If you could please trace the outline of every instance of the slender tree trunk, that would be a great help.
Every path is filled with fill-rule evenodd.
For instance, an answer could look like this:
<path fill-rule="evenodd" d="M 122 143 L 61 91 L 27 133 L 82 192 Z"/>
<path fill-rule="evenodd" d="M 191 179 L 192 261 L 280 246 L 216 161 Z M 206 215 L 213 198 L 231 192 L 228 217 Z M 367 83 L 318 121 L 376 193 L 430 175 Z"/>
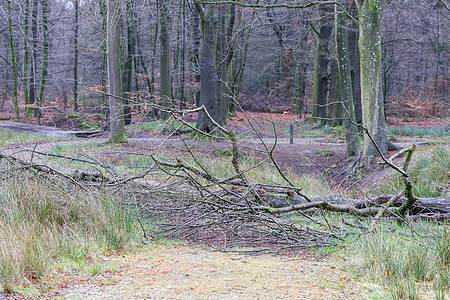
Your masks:
<path fill-rule="evenodd" d="M 102 111 L 105 115 L 108 120 L 110 115 L 109 112 L 109 106 L 107 96 L 107 72 L 108 74 L 107 65 L 107 45 L 106 41 L 107 31 L 107 5 L 106 0 L 99 0 L 100 9 L 100 13 L 102 17 L 101 28 L 102 37 L 106 37 L 100 40 L 100 47 L 102 56 L 101 75 L 101 90 L 102 92 L 101 97 L 101 101 Z M 110 128 L 110 124 L 108 124 L 108 128 Z"/>
<path fill-rule="evenodd" d="M 181 86 L 180 95 L 180 108 L 186 108 L 188 103 L 185 94 L 186 69 L 185 67 L 186 63 L 184 62 L 186 62 L 185 57 L 186 59 L 186 0 L 182 0 L 182 12 L 181 19 L 182 25 L 181 23 L 182 28 L 181 35 L 181 71 L 180 88 Z"/>
<path fill-rule="evenodd" d="M 121 98 L 122 94 L 120 72 L 120 5 L 119 0 L 108 0 L 107 15 L 108 15 L 107 22 L 107 51 L 108 71 L 109 93 L 110 121 L 110 142 L 115 143 L 127 142 L 123 117 L 123 110 Z"/>
<path fill-rule="evenodd" d="M 79 0 L 74 0 L 75 25 L 74 36 L 74 66 L 73 70 L 74 78 L 73 95 L 74 111 L 78 111 L 78 42 L 79 20 Z"/>
<path fill-rule="evenodd" d="M 388 150 L 388 145 L 385 133 L 384 108 L 381 65 L 382 65 L 381 43 L 382 33 L 382 21 L 385 4 L 385 0 L 357 0 L 360 18 L 359 31 L 359 45 L 361 69 L 361 85 L 362 115 L 363 123 L 381 151 L 384 152 Z M 374 147 L 368 135 L 365 133 L 362 154 L 361 166 L 368 167 L 373 156 L 376 152 Z"/>
<path fill-rule="evenodd" d="M 32 108 L 27 106 L 31 103 L 30 102 L 28 91 L 29 91 L 28 82 L 28 78 L 29 56 L 29 47 L 28 38 L 29 26 L 30 6 L 30 0 L 26 0 L 25 5 L 25 11 L 24 34 L 24 55 L 23 78 L 23 88 L 25 107 L 25 113 L 24 115 L 26 119 L 32 117 L 33 112 Z"/>
<path fill-rule="evenodd" d="M 338 126 L 342 125 L 343 109 L 343 104 L 341 96 L 339 82 L 340 82 L 339 75 L 338 65 L 336 56 L 331 61 L 331 66 L 329 90 L 329 102 L 327 116 L 328 119 L 327 122 L 330 126 Z"/>
<path fill-rule="evenodd" d="M 129 103 L 132 83 L 133 59 L 135 52 L 135 33 L 133 32 L 134 14 L 134 0 L 127 0 L 126 5 L 126 13 L 127 43 L 127 48 L 125 61 L 122 79 L 123 81 L 123 91 L 124 113 L 124 119 L 125 125 L 129 125 L 131 122 L 131 107 Z"/>
<path fill-rule="evenodd" d="M 38 35 L 37 19 L 38 13 L 38 6 L 39 2 L 38 0 L 34 0 L 32 9 L 31 20 L 32 39 L 31 56 L 32 61 L 31 62 L 30 78 L 29 91 L 29 98 L 30 96 L 29 103 L 31 105 L 36 105 L 36 84 L 37 78 L 36 80 L 37 68 L 37 57 Z M 33 110 L 34 116 L 36 116 L 39 114 L 39 110 L 36 106 Z"/>
<path fill-rule="evenodd" d="M 44 97 L 45 89 L 47 81 L 48 68 L 49 58 L 49 52 L 48 29 L 48 0 L 42 0 L 42 17 L 43 39 L 43 53 L 42 70 L 41 77 L 40 90 L 38 100 L 39 107 L 42 107 L 44 103 Z M 40 108 L 38 112 L 38 118 L 41 114 Z"/>
<path fill-rule="evenodd" d="M 348 35 L 348 47 L 349 56 L 351 67 L 351 72 L 353 93 L 353 97 L 355 109 L 355 119 L 358 124 L 362 124 L 362 117 L 361 96 L 360 73 L 360 60 L 358 42 L 359 30 L 357 24 L 351 22 L 349 26 Z M 355 18 L 358 19 L 358 10 L 354 1 L 353 0 L 348 8 L 349 13 Z"/>
<path fill-rule="evenodd" d="M 218 76 L 218 81 L 216 82 L 217 104 L 216 117 L 216 121 L 220 124 L 225 124 L 226 118 L 228 111 L 228 99 L 226 95 L 227 81 L 227 69 L 226 62 L 227 54 L 226 31 L 226 15 L 227 7 L 224 5 L 218 5 L 218 15 L 217 34 L 216 63 L 216 72 Z"/>
<path fill-rule="evenodd" d="M 192 26 L 193 30 L 192 36 L 193 34 L 193 49 L 191 57 L 191 63 L 192 69 L 191 73 L 195 74 L 194 78 L 196 86 L 199 86 L 201 82 L 200 67 L 200 47 L 201 43 L 202 35 L 200 27 L 200 18 L 198 12 L 194 12 L 194 15 L 192 19 L 193 22 Z M 201 102 L 200 97 L 200 88 L 195 91 L 193 102 L 199 108 Z"/>
<path fill-rule="evenodd" d="M 170 2 L 167 0 L 161 0 L 162 2 L 160 13 L 160 41 L 161 45 L 160 60 L 160 96 L 161 106 L 169 108 L 171 105 L 171 97 L 172 93 L 171 88 L 170 63 L 170 21 L 169 16 Z M 161 119 L 166 119 L 169 117 L 169 113 L 163 109 L 161 112 Z"/>
<path fill-rule="evenodd" d="M 349 54 L 348 53 L 347 17 L 337 5 L 335 5 L 335 40 L 339 78 L 339 93 L 345 109 L 344 113 L 345 117 L 343 121 L 346 133 L 347 157 L 356 156 L 360 151 L 360 146 L 357 128 L 355 122 L 355 114 L 353 100 L 353 95 L 351 79 Z"/>
<path fill-rule="evenodd" d="M 18 119 L 20 118 L 20 114 L 18 101 L 17 82 L 17 71 L 16 56 L 14 42 L 13 26 L 12 17 L 12 13 L 11 0 L 8 0 L 8 17 L 10 41 L 11 59 L 12 68 L 13 76 L 13 103 L 15 110 L 15 118 Z"/>
<path fill-rule="evenodd" d="M 326 116 L 326 110 L 328 86 L 328 65 L 330 60 L 329 56 L 328 45 L 332 30 L 331 17 L 333 16 L 325 17 L 326 15 L 330 13 L 330 8 L 326 5 L 319 5 L 319 16 L 325 18 L 320 22 L 320 26 L 318 32 L 318 40 L 316 46 L 316 55 L 314 71 L 313 93 L 312 108 L 312 116 L 314 120 L 320 121 L 323 123 Z"/>

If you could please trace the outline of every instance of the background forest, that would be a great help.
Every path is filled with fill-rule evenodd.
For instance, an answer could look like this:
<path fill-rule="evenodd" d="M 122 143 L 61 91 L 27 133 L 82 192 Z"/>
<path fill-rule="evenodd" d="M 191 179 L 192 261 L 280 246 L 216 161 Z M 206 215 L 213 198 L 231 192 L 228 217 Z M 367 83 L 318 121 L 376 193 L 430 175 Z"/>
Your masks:
<path fill-rule="evenodd" d="M 314 5 L 304 8 L 283 7 L 276 1 L 254 2 L 259 7 L 243 7 L 234 3 L 219 5 L 204 5 L 204 16 L 211 19 L 211 35 L 217 71 L 227 95 L 224 101 L 232 103 L 231 99 L 238 99 L 242 108 L 257 111 L 291 111 L 301 114 L 308 111 L 323 117 L 336 115 L 332 105 L 324 112 L 316 112 L 312 106 L 314 85 L 323 92 L 313 100 L 319 104 L 333 103 L 339 98 L 336 89 L 337 72 L 332 5 Z M 106 91 L 107 80 L 106 39 L 106 1 L 2 0 L 0 26 L 0 109 L 12 109 L 16 76 L 19 107 L 37 107 L 45 111 L 66 109 L 91 113 L 106 112 L 107 97 L 98 91 Z M 121 4 L 120 26 L 121 30 L 120 55 L 123 93 L 135 104 L 160 102 L 161 94 L 180 108 L 200 102 L 200 75 L 199 54 L 202 44 L 202 17 L 193 1 L 149 1 L 123 0 Z M 449 11 L 444 1 L 436 0 L 401 0 L 387 2 L 383 19 L 382 50 L 383 92 L 388 114 L 395 114 L 401 118 L 429 116 L 443 116 L 448 112 L 449 40 Z M 361 120 L 359 88 L 358 26 L 348 21 L 348 48 L 350 60 L 357 120 Z M 136 104 L 133 108 L 133 119 L 149 110 Z M 346 5 L 350 15 L 358 19 L 356 6 L 352 1 Z M 318 73 L 323 82 L 314 83 L 315 63 L 320 65 Z M 295 6 L 299 3 L 286 1 L 282 3 Z"/>

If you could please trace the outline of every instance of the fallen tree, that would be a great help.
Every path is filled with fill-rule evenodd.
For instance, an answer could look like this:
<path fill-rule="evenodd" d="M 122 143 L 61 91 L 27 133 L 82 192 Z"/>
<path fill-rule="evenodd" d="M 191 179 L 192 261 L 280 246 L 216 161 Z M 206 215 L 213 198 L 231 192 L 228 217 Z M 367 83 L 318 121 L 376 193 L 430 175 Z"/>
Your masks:
<path fill-rule="evenodd" d="M 136 175 L 120 171 L 117 167 L 85 153 L 77 157 L 69 156 L 54 152 L 50 153 L 19 147 L 0 152 L 1 180 L 6 180 L 14 174 L 44 177 L 50 179 L 57 177 L 65 181 L 74 188 L 91 189 L 106 189 L 120 194 L 125 204 L 135 206 L 158 227 L 153 234 L 209 242 L 220 246 L 241 245 L 279 245 L 283 247 L 299 247 L 326 246 L 340 243 L 350 235 L 357 235 L 374 229 L 377 221 L 394 218 L 401 221 L 420 218 L 446 220 L 450 214 L 450 198 L 416 198 L 412 192 L 412 186 L 407 170 L 415 147 L 405 148 L 387 160 L 381 152 L 382 163 L 394 169 L 404 178 L 405 188 L 394 195 L 383 195 L 368 199 L 351 199 L 335 196 L 311 198 L 300 187 L 296 187 L 284 174 L 272 156 L 276 143 L 276 131 L 274 145 L 270 147 L 260 138 L 265 150 L 265 155 L 258 163 L 246 168 L 242 168 L 239 146 L 235 135 L 210 119 L 219 134 L 209 133 L 207 137 L 230 141 L 231 165 L 235 173 L 227 178 L 215 177 L 200 163 L 183 138 L 179 136 L 191 158 L 191 163 L 181 158 L 174 160 L 160 158 L 154 153 L 147 154 L 152 164 Z M 248 172 L 270 162 L 275 172 L 279 173 L 286 184 L 256 182 L 247 177 Z M 393 160 L 401 155 L 406 155 L 403 165 L 398 167 Z M 338 220 L 330 221 L 325 211 L 338 213 Z M 70 163 L 85 164 L 85 168 L 78 167 L 69 168 Z M 181 116 L 174 113 L 174 119 L 182 121 Z M 154 180 L 163 173 L 164 180 Z M 179 126 L 173 129 L 174 134 L 180 130 Z M 192 111 L 202 110 L 209 116 L 203 107 Z M 189 130 L 197 130 L 188 124 Z"/>

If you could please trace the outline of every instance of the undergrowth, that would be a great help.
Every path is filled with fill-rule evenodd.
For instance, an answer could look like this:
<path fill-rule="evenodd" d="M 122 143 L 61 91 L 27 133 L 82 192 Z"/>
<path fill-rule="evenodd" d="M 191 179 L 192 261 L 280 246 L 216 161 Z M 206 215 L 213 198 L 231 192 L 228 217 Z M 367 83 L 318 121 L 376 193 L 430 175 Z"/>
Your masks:
<path fill-rule="evenodd" d="M 421 127 L 401 126 L 392 126 L 387 128 L 388 132 L 395 135 L 416 136 L 420 137 L 431 136 L 441 137 L 448 136 L 450 135 L 450 133 L 447 128 L 441 127 L 433 127 L 427 128 Z"/>
<path fill-rule="evenodd" d="M 420 285 L 424 285 L 433 290 L 436 299 L 444 299 L 450 293 L 450 230 L 448 226 L 441 226 L 430 224 L 420 224 L 413 227 L 422 227 L 426 229 L 419 234 L 419 230 L 413 230 L 409 232 L 407 228 L 399 228 L 396 224 L 390 227 L 384 226 L 374 233 L 365 235 L 358 244 L 358 256 L 363 267 L 367 273 L 368 279 L 387 288 L 387 296 L 392 299 L 419 299 Z"/>
<path fill-rule="evenodd" d="M 15 175 L 0 182 L 0 283 L 5 292 L 10 293 L 14 291 L 14 285 L 24 277 L 35 280 L 39 280 L 45 277 L 51 269 L 59 260 L 64 259 L 76 262 L 86 260 L 90 257 L 104 253 L 111 250 L 119 250 L 131 245 L 137 235 L 137 228 L 135 222 L 134 214 L 123 207 L 115 198 L 103 193 L 92 191 L 87 192 L 65 187 L 43 179 Z"/>
<path fill-rule="evenodd" d="M 34 142 L 46 141 L 55 140 L 55 138 L 41 135 L 36 135 L 20 132 L 13 131 L 9 129 L 0 129 L 0 146 L 3 146 L 13 144 L 23 144 L 27 143 Z M 58 138 L 59 141 L 62 138 Z"/>
<path fill-rule="evenodd" d="M 422 156 L 414 160 L 408 172 L 410 180 L 413 184 L 413 192 L 416 197 L 433 197 L 450 196 L 450 188 L 449 184 L 450 178 L 450 145 L 447 144 L 437 146 L 428 154 Z M 392 172 L 391 175 L 384 179 L 381 184 L 372 188 L 371 194 L 377 195 L 385 193 L 391 194 L 395 194 L 404 188 L 404 179 L 396 173 Z"/>

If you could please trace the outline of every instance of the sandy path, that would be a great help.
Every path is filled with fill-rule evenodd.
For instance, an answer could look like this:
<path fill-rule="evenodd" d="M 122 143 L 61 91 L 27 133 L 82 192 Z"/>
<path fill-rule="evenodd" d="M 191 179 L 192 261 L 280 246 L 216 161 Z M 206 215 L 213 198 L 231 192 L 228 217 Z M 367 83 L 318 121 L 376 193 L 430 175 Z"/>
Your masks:
<path fill-rule="evenodd" d="M 84 282 L 71 285 L 59 291 L 59 297 L 66 299 L 358 299 L 362 298 L 362 289 L 355 274 L 347 270 L 346 261 L 328 258 L 320 260 L 269 255 L 268 254 L 253 256 L 242 254 L 217 252 L 196 247 L 180 246 L 158 246 L 121 256 L 112 256 L 105 259 L 104 263 L 116 270 L 87 278 Z"/>

